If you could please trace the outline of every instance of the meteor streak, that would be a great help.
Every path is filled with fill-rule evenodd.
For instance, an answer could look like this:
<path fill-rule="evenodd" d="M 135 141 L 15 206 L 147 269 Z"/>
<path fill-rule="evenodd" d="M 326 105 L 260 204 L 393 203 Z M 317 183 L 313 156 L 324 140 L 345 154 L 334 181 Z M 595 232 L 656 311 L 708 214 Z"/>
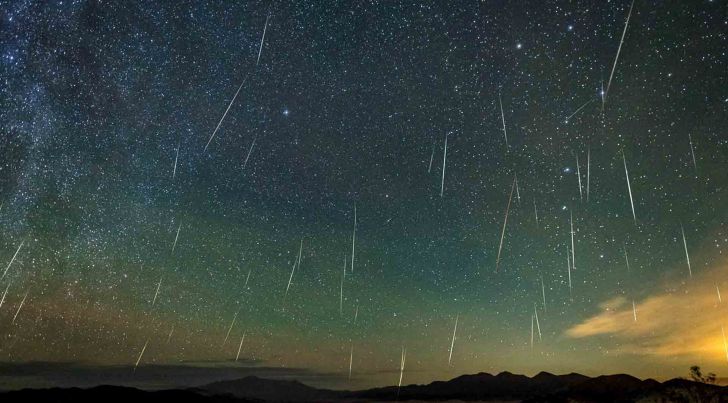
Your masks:
<path fill-rule="evenodd" d="M 172 253 L 174 253 L 178 239 L 181 228 L 181 221 L 178 226 L 178 227 L 175 238 L 173 244 L 172 249 Z"/>
<path fill-rule="evenodd" d="M 531 339 L 530 346 L 531 344 L 531 349 L 533 349 L 534 343 L 534 315 L 531 315 Z"/>
<path fill-rule="evenodd" d="M 353 362 L 353 343 L 351 344 L 350 353 L 350 357 L 349 368 L 348 379 L 351 379 L 352 370 Z"/>
<path fill-rule="evenodd" d="M 580 201 L 584 200 L 583 199 L 582 185 L 580 171 L 580 167 L 579 162 L 578 155 L 576 155 L 576 163 L 577 171 L 578 185 L 580 196 Z"/>
<path fill-rule="evenodd" d="M 694 149 L 691 137 L 691 134 L 688 134 L 691 153 L 693 165 L 694 165 L 694 169 L 697 175 L 697 167 L 696 160 L 695 156 Z"/>
<path fill-rule="evenodd" d="M 690 259 L 687 247 L 686 239 L 683 227 L 681 223 L 681 230 L 683 243 L 686 256 L 687 265 L 689 270 L 689 277 L 692 278 L 692 272 L 691 268 Z"/>
<path fill-rule="evenodd" d="M 543 303 L 544 310 L 546 313 L 546 303 L 545 288 L 542 274 L 541 277 L 541 283 Z"/>
<path fill-rule="evenodd" d="M 625 171 L 626 178 L 627 182 L 628 190 L 633 217 L 635 223 L 636 225 L 636 216 L 635 212 L 633 199 L 631 187 L 626 161 L 626 157 L 623 150 L 623 159 Z"/>
<path fill-rule="evenodd" d="M 587 204 L 589 201 L 590 179 L 590 147 L 588 147 L 587 152 L 587 165 L 586 186 L 586 198 Z"/>
<path fill-rule="evenodd" d="M 12 324 L 14 324 L 15 321 L 18 316 L 20 311 L 24 305 L 25 302 L 29 292 L 29 289 L 25 294 L 15 314 L 11 323 Z"/>
<path fill-rule="evenodd" d="M 162 277 L 160 277 L 160 279 L 154 295 L 152 303 L 152 307 L 154 306 L 159 293 L 162 281 Z"/>
<path fill-rule="evenodd" d="M 432 172 L 431 171 L 432 166 L 434 158 L 435 146 L 435 142 L 433 141 L 431 156 L 428 169 L 428 173 Z"/>
<path fill-rule="evenodd" d="M 353 274 L 354 270 L 355 246 L 355 245 L 357 221 L 356 202 L 354 205 L 354 221 L 352 237 L 352 248 L 351 267 L 351 271 Z"/>
<path fill-rule="evenodd" d="M 571 118 L 588 105 L 596 99 L 592 99 L 586 102 L 582 105 L 574 112 L 565 119 L 565 123 L 568 123 Z"/>
<path fill-rule="evenodd" d="M 346 257 L 344 257 L 344 266 L 341 280 L 340 291 L 340 315 L 343 315 L 343 294 L 344 284 L 346 272 Z"/>
<path fill-rule="evenodd" d="M 150 339 L 147 339 L 139 355 L 134 367 L 134 372 L 135 372 L 138 366 L 147 347 L 149 340 Z"/>
<path fill-rule="evenodd" d="M 571 268 L 571 263 L 569 257 L 569 248 L 567 244 L 567 264 L 568 282 L 570 294 L 571 296 L 572 291 L 572 287 Z"/>
<path fill-rule="evenodd" d="M 498 251 L 496 263 L 496 272 L 498 272 L 499 265 L 500 259 L 503 243 L 506 226 L 510 207 L 513 193 L 516 183 L 516 178 L 514 175 L 514 180 L 511 191 L 509 197 L 507 207 L 505 213 L 504 221 Z"/>
<path fill-rule="evenodd" d="M 633 6 L 634 4 L 634 0 L 632 0 L 624 28 L 620 41 L 617 52 L 607 85 L 607 88 L 604 94 L 604 99 L 605 101 L 609 92 L 613 76 L 616 68 L 617 62 L 619 57 L 626 33 L 631 15 Z"/>
<path fill-rule="evenodd" d="M 4 279 L 9 269 L 15 260 L 25 241 L 23 240 L 20 244 L 16 251 L 11 259 L 11 260 L 5 269 L 3 273 L 3 275 L 0 279 Z"/>
<path fill-rule="evenodd" d="M 240 344 L 239 345 L 239 349 L 238 349 L 235 361 L 237 362 L 239 358 L 243 344 L 246 335 L 245 331 L 241 338 Z"/>
<path fill-rule="evenodd" d="M 175 178 L 177 167 L 179 152 L 179 143 L 178 146 L 176 150 L 176 154 L 174 163 L 172 179 L 173 181 Z"/>
<path fill-rule="evenodd" d="M 285 304 L 285 300 L 291 285 L 292 279 L 297 265 L 301 266 L 300 265 L 301 253 L 302 249 L 302 245 L 303 239 L 301 239 L 300 247 L 299 250 L 298 259 L 294 262 L 293 267 L 291 272 L 286 290 L 284 296 L 284 306 Z"/>
<path fill-rule="evenodd" d="M 576 270 L 575 263 L 575 250 L 574 239 L 573 218 L 573 214 L 574 213 L 570 212 L 570 224 L 571 244 L 571 256 L 572 254 L 571 264 L 573 269 Z"/>
<path fill-rule="evenodd" d="M 258 66 L 262 52 L 262 50 L 266 33 L 270 15 L 268 15 L 265 22 L 264 29 L 259 47 L 259 52 L 257 57 L 256 66 Z"/>
<path fill-rule="evenodd" d="M 447 141 L 449 134 L 448 132 L 445 137 L 444 151 L 443 156 L 443 165 L 441 183 L 441 191 L 440 196 L 442 197 L 443 196 L 444 188 L 444 182 L 446 166 L 447 146 Z"/>
<path fill-rule="evenodd" d="M 257 134 L 254 138 L 252 143 L 247 154 L 245 161 L 244 162 L 243 169 L 244 171 L 246 167 L 251 154 L 254 146 L 257 139 Z"/>
<path fill-rule="evenodd" d="M 499 102 L 502 121 L 504 138 L 506 146 L 506 148 L 508 148 L 508 144 L 506 126 L 503 108 L 501 96 L 500 92 L 499 95 Z"/>
<path fill-rule="evenodd" d="M 456 334 L 459 317 L 459 315 L 456 316 L 456 321 L 454 327 L 449 354 L 448 364 L 449 366 L 451 365 L 452 355 L 454 347 L 454 343 L 456 338 Z"/>
<path fill-rule="evenodd" d="M 213 132 L 208 141 L 204 149 L 205 152 L 208 148 L 211 142 L 215 136 L 221 125 L 229 111 L 238 95 L 240 91 L 243 87 L 249 77 L 249 73 L 243 81 L 235 93 L 227 108 L 222 116 Z"/>
<path fill-rule="evenodd" d="M 235 314 L 230 325 L 223 343 L 223 347 L 225 345 L 228 339 L 232 329 L 236 321 L 237 316 L 239 311 L 235 313 Z"/>
<path fill-rule="evenodd" d="M 10 286 L 12 284 L 9 282 L 6 287 L 6 289 L 3 294 L 1 299 L 0 300 L 0 306 L 1 308 L 4 302 Z"/>
<path fill-rule="evenodd" d="M 402 350 L 401 359 L 399 380 L 397 390 L 397 399 L 399 396 L 400 390 L 402 382 L 406 358 L 406 349 L 403 345 Z"/>
<path fill-rule="evenodd" d="M 624 254 L 626 263 L 627 271 L 630 272 L 630 268 L 628 256 L 626 248 L 626 245 L 624 248 Z"/>

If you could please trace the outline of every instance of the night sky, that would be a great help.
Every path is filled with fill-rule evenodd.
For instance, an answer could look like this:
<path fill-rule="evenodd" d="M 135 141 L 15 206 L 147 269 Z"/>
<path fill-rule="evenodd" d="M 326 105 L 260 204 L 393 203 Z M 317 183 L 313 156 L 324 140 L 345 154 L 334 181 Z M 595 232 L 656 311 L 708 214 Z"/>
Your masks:
<path fill-rule="evenodd" d="M 407 352 L 403 383 L 425 382 L 478 372 L 628 373 L 661 379 L 685 374 L 693 363 L 721 376 L 728 375 L 728 353 L 721 327 L 728 324 L 728 273 L 728 7 L 724 1 L 635 1 L 626 31 L 630 0 L 607 1 L 299 2 L 4 1 L 0 6 L 0 267 L 4 272 L 0 285 L 0 385 L 60 384 L 50 373 L 112 370 L 137 381 L 191 367 L 199 370 L 179 383 L 191 384 L 250 373 L 290 377 L 329 387 L 350 388 L 397 384 L 403 347 Z"/>

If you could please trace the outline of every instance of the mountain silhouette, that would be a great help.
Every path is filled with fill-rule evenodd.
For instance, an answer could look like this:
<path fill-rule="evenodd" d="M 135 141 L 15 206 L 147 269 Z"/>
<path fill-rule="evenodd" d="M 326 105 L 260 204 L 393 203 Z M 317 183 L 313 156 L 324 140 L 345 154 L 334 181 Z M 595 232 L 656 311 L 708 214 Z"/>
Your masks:
<path fill-rule="evenodd" d="M 728 402 L 728 388 L 681 379 L 674 379 L 661 383 L 652 379 L 642 380 L 626 374 L 607 375 L 590 377 L 575 373 L 560 375 L 542 372 L 532 377 L 504 372 L 495 375 L 484 373 L 460 376 L 447 381 L 437 381 L 424 385 L 391 386 L 357 391 L 336 391 L 311 387 L 297 381 L 265 379 L 251 376 L 236 380 L 214 382 L 200 387 L 179 390 L 145 391 L 128 387 L 102 386 L 86 389 L 77 388 L 24 390 L 0 393 L 0 402 L 50 401 L 57 402 L 119 402 L 134 403 L 167 401 L 180 402 L 221 403 L 244 402 L 357 402 L 380 401 L 492 401 L 557 402 Z"/>
<path fill-rule="evenodd" d="M 266 401 L 327 401 L 340 399 L 348 393 L 314 388 L 297 381 L 277 380 L 264 379 L 253 376 L 249 376 L 244 378 L 236 380 L 214 382 L 195 389 L 202 393 L 210 395 L 228 395 L 240 398 L 254 399 Z"/>

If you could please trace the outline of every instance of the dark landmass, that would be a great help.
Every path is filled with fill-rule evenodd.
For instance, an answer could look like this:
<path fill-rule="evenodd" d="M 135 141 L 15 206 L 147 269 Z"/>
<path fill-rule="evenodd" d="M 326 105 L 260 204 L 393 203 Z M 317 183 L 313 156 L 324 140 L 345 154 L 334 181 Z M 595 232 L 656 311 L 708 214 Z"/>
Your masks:
<path fill-rule="evenodd" d="M 387 401 L 455 401 L 564 402 L 728 402 L 728 388 L 681 379 L 674 379 L 661 383 L 651 379 L 642 380 L 625 374 L 600 376 L 593 378 L 578 374 L 557 375 L 542 372 L 533 377 L 504 372 L 497 375 L 483 373 L 461 376 L 448 381 L 438 381 L 425 385 L 409 385 L 398 388 L 394 386 L 357 391 L 337 391 L 313 388 L 296 381 L 272 380 L 250 376 L 237 380 L 217 382 L 195 388 L 180 390 L 146 391 L 133 388 L 113 386 L 101 386 L 88 389 L 71 388 L 67 389 L 30 389 L 0 393 L 0 402 L 125 402 L 129 403 L 152 402 L 350 402 Z"/>

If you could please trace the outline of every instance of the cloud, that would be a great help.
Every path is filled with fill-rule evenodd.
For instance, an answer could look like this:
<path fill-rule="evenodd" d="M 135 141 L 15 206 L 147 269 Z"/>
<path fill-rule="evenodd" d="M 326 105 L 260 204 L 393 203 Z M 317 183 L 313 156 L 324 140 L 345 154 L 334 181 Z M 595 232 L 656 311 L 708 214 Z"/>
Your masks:
<path fill-rule="evenodd" d="M 721 326 L 728 332 L 728 299 L 720 303 L 716 287 L 723 284 L 728 272 L 728 264 L 723 263 L 715 266 L 677 287 L 664 287 L 664 291 L 650 296 L 642 300 L 635 300 L 636 322 L 632 306 L 632 301 L 622 297 L 607 300 L 600 304 L 601 311 L 566 330 L 565 335 L 571 338 L 580 339 L 602 336 L 608 336 L 619 340 L 618 353 L 664 357 L 698 357 L 715 362 L 724 361 L 728 358 Z"/>

